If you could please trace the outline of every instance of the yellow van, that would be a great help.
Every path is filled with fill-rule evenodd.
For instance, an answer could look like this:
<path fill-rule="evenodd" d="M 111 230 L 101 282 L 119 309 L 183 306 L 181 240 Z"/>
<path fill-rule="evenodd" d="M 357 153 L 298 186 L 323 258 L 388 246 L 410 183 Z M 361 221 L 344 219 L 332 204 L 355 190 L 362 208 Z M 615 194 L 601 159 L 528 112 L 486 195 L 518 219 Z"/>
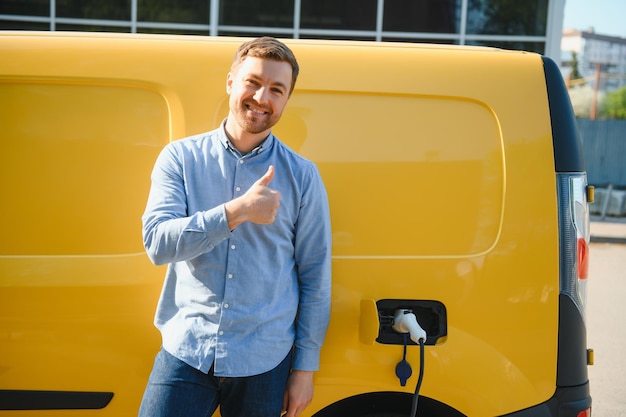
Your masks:
<path fill-rule="evenodd" d="M 316 382 L 315 398 L 302 417 L 407 417 L 416 404 L 418 416 L 590 416 L 591 402 L 587 371 L 592 355 L 586 344 L 584 292 L 587 275 L 588 203 L 591 198 L 573 114 L 560 72 L 554 62 L 537 54 L 484 48 L 410 44 L 289 40 L 302 69 L 294 95 L 274 133 L 292 148 L 318 165 L 328 190 L 333 226 L 333 289 L 331 321 Z M 150 35 L 5 32 L 0 34 L 0 182 L 3 195 L 0 248 L 0 416 L 135 416 L 161 338 L 151 323 L 165 270 L 150 263 L 141 244 L 141 218 L 148 194 L 150 173 L 158 153 L 167 142 L 212 129 L 227 115 L 226 72 L 241 39 Z M 394 330 L 397 311 L 412 311 L 428 336 L 423 348 Z M 413 375 L 396 369 L 405 355 Z"/>

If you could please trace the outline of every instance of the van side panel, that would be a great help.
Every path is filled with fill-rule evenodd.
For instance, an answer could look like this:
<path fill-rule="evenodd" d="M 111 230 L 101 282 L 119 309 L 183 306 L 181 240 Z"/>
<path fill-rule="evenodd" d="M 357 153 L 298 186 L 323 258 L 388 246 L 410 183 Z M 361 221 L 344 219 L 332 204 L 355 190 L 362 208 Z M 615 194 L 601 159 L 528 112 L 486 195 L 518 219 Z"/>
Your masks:
<path fill-rule="evenodd" d="M 327 184 L 330 199 L 353 204 L 337 204 L 333 213 L 334 237 L 333 248 L 334 257 L 393 256 L 419 257 L 440 256 L 469 256 L 485 253 L 498 241 L 503 207 L 504 166 L 499 122 L 490 107 L 481 102 L 453 96 L 447 97 L 418 94 L 355 94 L 350 91 L 319 92 L 300 89 L 291 102 L 280 129 L 286 129 L 298 119 L 307 126 L 306 137 L 299 138 L 289 133 L 284 135 L 299 152 L 316 162 L 325 176 L 332 179 Z M 394 227 L 394 214 L 400 208 L 404 214 L 401 227 Z M 365 196 L 366 190 L 381 190 Z M 471 132 L 467 132 L 467 125 L 476 126 Z M 374 80 L 365 80 L 365 84 L 373 84 Z M 356 209 L 360 201 L 364 205 Z M 466 210 L 458 210 L 462 204 Z M 428 239 L 415 238 L 421 235 Z"/>
<path fill-rule="evenodd" d="M 359 326 L 379 328 L 378 317 L 365 314 L 361 307 L 383 299 L 434 300 L 446 306 L 447 334 L 426 348 L 425 376 L 420 395 L 465 415 L 505 415 L 549 401 L 556 389 L 559 324 L 559 250 L 554 155 L 544 65 L 536 54 L 475 48 L 289 40 L 302 68 L 294 94 L 274 134 L 320 167 L 330 198 L 333 233 L 333 293 L 331 322 L 316 379 L 315 398 L 302 417 L 310 417 L 348 399 L 387 398 L 376 393 L 413 394 L 417 371 L 404 388 L 395 375 L 395 366 L 402 357 L 402 345 L 378 343 Z M 15 242 L 0 242 L 0 389 L 113 393 L 112 401 L 100 410 L 79 410 L 80 416 L 130 416 L 136 413 L 160 339 L 151 323 L 165 270 L 152 266 L 142 250 L 140 219 L 147 196 L 151 166 L 164 143 L 215 128 L 227 114 L 226 73 L 240 39 L 167 36 L 3 33 L 0 37 L 0 110 L 2 188 L 10 191 L 12 220 L 0 220 Z M 409 345 L 406 359 L 418 370 L 420 349 Z M 0 416 L 24 416 L 23 412 L 0 411 Z"/>
<path fill-rule="evenodd" d="M 146 189 L 149 178 L 139 178 L 136 174 L 137 167 L 151 167 L 160 148 L 170 140 L 168 102 L 159 92 L 136 85 L 121 86 L 116 80 L 35 80 L 31 79 L 0 82 L 0 123 L 7 141 L 3 141 L 3 152 L 0 156 L 0 172 L 3 178 L 12 180 L 3 182 L 3 190 L 14 204 L 7 205 L 0 219 L 0 229 L 13 238 L 0 241 L 0 251 L 6 255 L 74 255 L 129 254 L 142 252 L 141 240 L 128 239 L 128 230 L 117 226 L 123 224 L 136 232 L 141 227 L 140 220 L 133 216 L 145 206 L 145 196 L 138 192 Z"/>
<path fill-rule="evenodd" d="M 401 387 L 393 369 L 403 353 L 400 345 L 363 344 L 359 334 L 362 300 L 405 299 L 438 300 L 446 306 L 448 317 L 448 335 L 440 344 L 426 350 L 426 375 L 421 394 L 449 405 L 467 415 L 502 415 L 549 400 L 555 390 L 558 311 L 558 239 L 551 131 L 541 58 L 530 54 L 455 54 L 439 49 L 385 48 L 364 72 L 359 67 L 371 50 L 355 47 L 327 58 L 346 72 L 323 66 L 321 58 L 303 66 L 319 78 L 299 84 L 299 93 L 321 79 L 330 100 L 323 105 L 299 110 L 310 119 L 308 140 L 298 149 L 319 164 L 330 195 L 334 242 L 334 303 L 327 344 L 341 349 L 323 349 L 323 367 L 316 390 L 315 407 L 320 399 L 336 401 L 369 392 L 397 390 L 409 393 L 415 386 Z M 392 96 L 383 100 L 365 100 L 361 105 L 337 97 L 337 92 L 357 90 Z M 419 362 L 419 350 L 409 348 L 408 361 L 416 367 Z M 502 396 L 502 384 L 495 381 L 506 381 L 508 395 Z M 367 142 L 365 132 L 376 132 Z M 313 118 L 321 110 L 325 117 Z"/>
<path fill-rule="evenodd" d="M 224 68 L 228 68 L 232 47 L 214 57 L 204 56 L 205 45 L 198 43 L 183 55 L 198 57 L 187 61 L 193 75 L 179 68 L 176 47 L 163 59 L 163 45 L 110 38 L 53 37 L 46 35 L 0 37 L 0 125 L 2 129 L 0 148 L 1 185 L 7 199 L 0 222 L 4 237 L 0 244 L 0 389 L 20 390 L 2 392 L 0 408 L 40 407 L 49 408 L 99 408 L 104 394 L 114 394 L 102 411 L 81 410 L 81 416 L 105 413 L 112 416 L 135 415 L 154 357 L 160 346 L 160 335 L 151 324 L 165 269 L 153 266 L 146 257 L 141 240 L 141 219 L 150 186 L 150 171 L 159 152 L 168 141 L 214 126 L 225 114 L 217 115 L 219 100 L 224 97 Z M 212 59 L 217 62 L 220 78 L 211 75 Z M 203 97 L 212 97 L 210 106 L 202 106 Z M 195 88 L 206 77 L 214 81 Z"/>

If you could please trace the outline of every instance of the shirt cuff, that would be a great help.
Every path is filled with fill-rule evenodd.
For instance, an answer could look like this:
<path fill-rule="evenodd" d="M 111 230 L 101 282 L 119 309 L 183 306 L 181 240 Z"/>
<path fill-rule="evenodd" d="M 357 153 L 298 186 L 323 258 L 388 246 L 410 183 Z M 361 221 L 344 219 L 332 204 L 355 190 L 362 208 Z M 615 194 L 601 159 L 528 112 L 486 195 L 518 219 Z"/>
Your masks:
<path fill-rule="evenodd" d="M 204 212 L 202 214 L 204 224 L 203 227 L 208 234 L 215 237 L 218 241 L 231 237 L 231 232 L 229 228 L 224 204 L 222 204 Z"/>
<path fill-rule="evenodd" d="M 319 350 L 302 349 L 296 347 L 294 351 L 294 356 L 292 369 L 296 370 L 307 371 L 315 371 L 319 370 L 320 354 Z"/>

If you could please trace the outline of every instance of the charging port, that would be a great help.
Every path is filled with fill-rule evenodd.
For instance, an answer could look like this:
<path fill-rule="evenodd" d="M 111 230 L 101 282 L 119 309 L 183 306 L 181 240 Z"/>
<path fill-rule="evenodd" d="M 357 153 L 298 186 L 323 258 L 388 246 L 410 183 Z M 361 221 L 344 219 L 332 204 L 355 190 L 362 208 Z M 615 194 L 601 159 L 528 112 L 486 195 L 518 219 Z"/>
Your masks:
<path fill-rule="evenodd" d="M 392 329 L 394 313 L 399 309 L 411 310 L 418 319 L 420 326 L 426 331 L 427 335 L 426 345 L 433 345 L 444 342 L 447 335 L 447 318 L 445 306 L 440 301 L 426 300 L 384 299 L 376 302 L 379 318 L 379 332 L 376 341 L 382 344 L 391 344 L 404 345 L 404 337 Z M 413 341 L 409 340 L 408 344 L 415 344 Z"/>

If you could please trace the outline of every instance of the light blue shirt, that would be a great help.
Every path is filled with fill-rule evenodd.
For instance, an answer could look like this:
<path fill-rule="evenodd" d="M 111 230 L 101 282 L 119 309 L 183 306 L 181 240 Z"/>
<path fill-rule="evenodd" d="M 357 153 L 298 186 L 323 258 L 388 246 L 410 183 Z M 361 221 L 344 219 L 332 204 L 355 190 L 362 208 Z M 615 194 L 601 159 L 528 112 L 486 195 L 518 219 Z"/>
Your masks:
<path fill-rule="evenodd" d="M 165 147 L 157 159 L 152 175 L 152 185 L 143 219 L 144 244 L 149 257 L 156 265 L 169 264 L 156 312 L 155 323 L 162 335 L 164 349 L 187 364 L 206 373 L 214 365 L 214 375 L 234 377 L 256 375 L 275 368 L 293 348 L 293 369 L 314 371 L 318 369 L 320 352 L 329 321 L 331 281 L 331 232 L 326 191 L 316 166 L 291 150 L 271 134 L 260 146 L 244 156 L 230 145 L 222 125 L 217 130 L 172 142 Z M 275 175 L 269 187 L 281 193 L 281 204 L 275 222 L 267 226 L 246 222 L 230 232 L 223 204 L 245 193 L 251 185 L 266 173 L 270 165 L 275 166 Z"/>

